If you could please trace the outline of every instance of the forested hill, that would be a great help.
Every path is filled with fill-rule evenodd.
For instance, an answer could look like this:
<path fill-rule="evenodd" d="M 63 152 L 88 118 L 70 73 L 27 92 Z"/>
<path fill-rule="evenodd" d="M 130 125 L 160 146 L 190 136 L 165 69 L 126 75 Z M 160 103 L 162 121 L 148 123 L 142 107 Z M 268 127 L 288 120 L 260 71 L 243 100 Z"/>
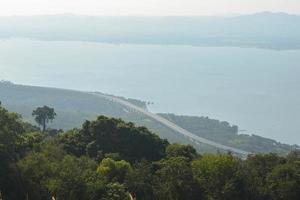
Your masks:
<path fill-rule="evenodd" d="M 267 13 L 229 17 L 203 17 L 199 16 L 179 17 L 102 17 L 65 15 L 43 16 L 11 17 L 0 17 L 0 38 L 26 38 L 42 40 L 87 41 L 107 43 L 124 44 L 128 43 L 135 44 L 160 44 L 183 45 L 208 46 L 225 46 L 248 47 L 279 49 L 300 49 L 300 16 L 281 13 Z"/>
<path fill-rule="evenodd" d="M 257 155 L 250 155 L 244 160 L 238 158 L 229 153 L 225 154 L 199 154 L 191 145 L 172 144 L 162 139 L 144 127 L 139 127 L 131 123 L 127 123 L 120 119 L 111 118 L 100 116 L 94 120 L 85 121 L 80 128 L 57 132 L 53 134 L 48 130 L 42 131 L 31 125 L 23 122 L 19 115 L 9 112 L 0 104 L 0 200 L 44 200 L 48 199 L 69 200 L 204 200 L 239 200 L 243 199 L 252 200 L 299 200 L 300 192 L 300 151 L 292 151 L 286 156 L 280 156 L 275 154 Z"/>
<path fill-rule="evenodd" d="M 254 134 L 252 135 L 245 134 L 239 133 L 238 126 L 231 126 L 228 122 L 211 119 L 207 117 L 185 116 L 179 116 L 172 114 L 159 114 L 162 116 L 170 121 L 171 121 L 183 128 L 197 135 L 217 142 L 229 146 L 233 146 L 240 149 L 243 149 L 250 152 L 255 148 L 255 152 L 272 152 L 281 153 L 284 149 L 287 150 L 291 148 L 298 148 L 297 145 L 292 146 L 278 142 L 272 139 L 265 138 Z"/>
<path fill-rule="evenodd" d="M 122 105 L 100 97 L 84 92 L 60 89 L 19 85 L 13 84 L 9 82 L 0 82 L 0 100 L 4 106 L 10 110 L 21 114 L 27 122 L 34 123 L 33 117 L 31 116 L 32 112 L 36 107 L 46 105 L 54 108 L 57 114 L 56 118 L 50 126 L 52 128 L 67 130 L 76 127 L 80 127 L 85 120 L 92 120 L 101 115 L 112 117 L 121 118 L 128 122 L 133 122 L 139 125 L 145 126 L 163 138 L 167 139 L 171 142 L 187 144 L 191 144 L 200 152 L 216 152 L 216 149 L 207 145 L 195 143 L 168 128 L 156 121 L 140 113 L 133 111 Z M 160 114 L 165 118 L 186 129 L 200 136 L 223 144 L 241 149 L 250 152 L 272 152 L 281 154 L 285 154 L 298 147 L 280 143 L 276 141 L 258 136 L 252 135 L 242 135 L 238 134 L 238 127 L 230 125 L 229 123 L 202 117 L 177 116 L 172 114 Z M 122 98 L 136 105 L 147 109 L 146 102 L 132 99 Z"/>

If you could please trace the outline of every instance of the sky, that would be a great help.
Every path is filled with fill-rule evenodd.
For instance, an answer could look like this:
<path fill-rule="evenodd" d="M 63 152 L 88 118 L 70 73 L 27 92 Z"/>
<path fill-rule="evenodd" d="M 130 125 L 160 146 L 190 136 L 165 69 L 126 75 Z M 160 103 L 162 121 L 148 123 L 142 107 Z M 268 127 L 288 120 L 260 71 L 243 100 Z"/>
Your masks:
<path fill-rule="evenodd" d="M 276 12 L 284 12 L 292 14 L 300 14 L 300 0 L 0 0 L 0 15 L 4 16 L 19 15 L 34 15 L 57 14 L 69 14 L 92 15 L 140 15 L 159 16 L 182 15 L 223 15 L 246 14 L 265 11 Z"/>

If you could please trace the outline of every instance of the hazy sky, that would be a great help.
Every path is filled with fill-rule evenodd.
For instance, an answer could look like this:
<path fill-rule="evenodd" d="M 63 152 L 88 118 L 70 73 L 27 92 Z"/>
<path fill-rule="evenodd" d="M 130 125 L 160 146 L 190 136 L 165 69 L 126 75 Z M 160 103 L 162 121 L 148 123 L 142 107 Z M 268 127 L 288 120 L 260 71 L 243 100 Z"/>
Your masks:
<path fill-rule="evenodd" d="M 300 0 L 0 0 L 0 15 L 25 15 L 48 14 L 54 14 L 69 13 L 76 14 L 99 15 L 212 15 L 235 14 L 241 14 L 265 11 L 282 12 L 286 12 L 296 14 L 300 14 Z"/>

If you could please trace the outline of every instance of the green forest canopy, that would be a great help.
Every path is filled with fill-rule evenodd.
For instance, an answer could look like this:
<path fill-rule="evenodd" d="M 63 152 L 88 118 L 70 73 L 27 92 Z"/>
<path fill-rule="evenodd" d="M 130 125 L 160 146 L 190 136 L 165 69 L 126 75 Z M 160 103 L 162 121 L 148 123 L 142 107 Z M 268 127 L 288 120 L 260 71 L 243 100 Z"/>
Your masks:
<path fill-rule="evenodd" d="M 141 200 L 212 200 L 238 200 L 242 199 L 257 200 L 298 200 L 300 195 L 300 151 L 294 151 L 284 157 L 274 154 L 264 154 L 250 155 L 246 160 L 242 160 L 230 154 L 198 154 L 191 145 L 171 144 L 143 127 L 138 127 L 122 120 L 100 116 L 95 120 L 85 122 L 81 128 L 76 128 L 65 132 L 49 130 L 53 134 L 43 133 L 36 127 L 22 121 L 18 114 L 10 113 L 4 108 L 0 106 L 0 188 L 2 199 L 17 200 L 25 199 L 38 200 L 50 199 L 50 198 L 74 200 L 125 200 L 131 197 Z"/>

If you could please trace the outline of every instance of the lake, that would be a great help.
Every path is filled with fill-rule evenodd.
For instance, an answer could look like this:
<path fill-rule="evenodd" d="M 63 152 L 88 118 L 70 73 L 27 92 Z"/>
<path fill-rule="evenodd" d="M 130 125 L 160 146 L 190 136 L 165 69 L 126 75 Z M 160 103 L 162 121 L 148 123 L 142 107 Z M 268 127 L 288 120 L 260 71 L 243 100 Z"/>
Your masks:
<path fill-rule="evenodd" d="M 237 125 L 247 133 L 261 135 L 291 144 L 300 144 L 300 50 L 280 51 L 263 49 L 226 47 L 203 47 L 167 45 L 153 45 L 107 44 L 87 42 L 63 41 L 35 41 L 27 39 L 0 40 L 0 79 L 10 80 L 15 83 L 93 91 L 97 91 L 154 102 L 150 109 L 154 112 L 164 112 L 188 115 L 208 116 L 212 118 L 223 120 Z"/>

